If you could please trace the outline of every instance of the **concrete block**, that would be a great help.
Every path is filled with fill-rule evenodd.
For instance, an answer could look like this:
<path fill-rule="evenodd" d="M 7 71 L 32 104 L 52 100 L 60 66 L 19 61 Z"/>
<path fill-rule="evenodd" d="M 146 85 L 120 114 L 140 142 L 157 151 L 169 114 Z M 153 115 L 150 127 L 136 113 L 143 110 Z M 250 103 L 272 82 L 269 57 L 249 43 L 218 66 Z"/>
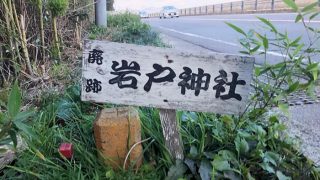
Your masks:
<path fill-rule="evenodd" d="M 126 107 L 124 108 L 113 108 L 103 109 L 98 115 L 94 123 L 94 135 L 98 151 L 100 151 L 104 159 L 106 164 L 116 169 L 120 167 L 122 168 L 127 154 L 132 146 L 137 143 L 141 142 L 141 128 L 139 116 L 137 111 L 133 108 Z M 136 168 L 140 167 L 142 163 L 142 146 L 143 145 L 139 144 L 132 150 L 126 164 L 126 169 L 130 163 L 134 163 Z"/>

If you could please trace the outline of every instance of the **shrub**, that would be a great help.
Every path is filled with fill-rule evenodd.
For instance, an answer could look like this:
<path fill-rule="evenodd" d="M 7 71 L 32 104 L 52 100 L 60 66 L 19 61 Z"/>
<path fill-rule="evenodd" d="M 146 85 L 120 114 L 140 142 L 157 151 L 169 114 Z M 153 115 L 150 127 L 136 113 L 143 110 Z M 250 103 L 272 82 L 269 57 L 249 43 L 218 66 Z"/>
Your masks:
<path fill-rule="evenodd" d="M 68 0 L 50 0 L 47 2 L 47 6 L 50 11 L 51 12 L 53 17 L 55 17 L 59 16 L 64 15 L 65 12 L 67 11 L 69 3 L 68 4 Z"/>
<path fill-rule="evenodd" d="M 107 29 L 95 26 L 91 27 L 89 35 L 89 39 L 102 39 L 106 38 L 112 41 L 116 42 L 129 43 L 141 45 L 148 45 L 162 47 L 167 46 L 164 44 L 159 36 L 159 34 L 153 31 L 150 26 L 142 22 L 141 21 L 139 16 L 137 15 L 126 12 L 126 13 L 111 15 L 108 16 L 108 27 Z"/>

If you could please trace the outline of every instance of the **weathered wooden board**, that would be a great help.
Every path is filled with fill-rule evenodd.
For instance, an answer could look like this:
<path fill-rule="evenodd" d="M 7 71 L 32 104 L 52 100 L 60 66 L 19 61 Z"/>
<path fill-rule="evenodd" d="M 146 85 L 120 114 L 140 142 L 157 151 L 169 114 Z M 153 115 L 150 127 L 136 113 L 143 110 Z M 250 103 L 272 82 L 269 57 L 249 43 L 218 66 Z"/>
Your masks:
<path fill-rule="evenodd" d="M 207 112 L 212 112 L 224 114 L 237 114 L 243 112 L 248 100 L 254 60 L 253 58 L 240 56 L 214 53 L 210 54 L 192 54 L 187 52 L 178 52 L 172 49 L 152 47 L 102 41 L 89 41 L 85 41 L 83 56 L 82 83 L 82 100 L 103 103 L 109 103 L 140 106 Z"/>

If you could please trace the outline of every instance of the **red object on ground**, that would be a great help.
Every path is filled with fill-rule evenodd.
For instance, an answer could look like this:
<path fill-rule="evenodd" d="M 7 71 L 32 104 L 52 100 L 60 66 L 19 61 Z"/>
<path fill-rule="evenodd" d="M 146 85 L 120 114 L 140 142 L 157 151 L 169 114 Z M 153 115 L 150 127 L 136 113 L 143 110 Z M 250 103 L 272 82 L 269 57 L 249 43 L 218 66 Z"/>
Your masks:
<path fill-rule="evenodd" d="M 71 143 L 62 143 L 59 148 L 59 152 L 65 157 L 69 159 L 70 158 L 73 156 L 73 148 Z"/>

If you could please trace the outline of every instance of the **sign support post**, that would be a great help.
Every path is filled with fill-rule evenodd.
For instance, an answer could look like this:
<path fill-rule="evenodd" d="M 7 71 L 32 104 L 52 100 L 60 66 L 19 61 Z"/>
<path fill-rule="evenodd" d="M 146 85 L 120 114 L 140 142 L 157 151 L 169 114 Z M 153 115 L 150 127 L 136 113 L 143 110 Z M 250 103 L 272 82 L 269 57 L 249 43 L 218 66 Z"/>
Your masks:
<path fill-rule="evenodd" d="M 176 116 L 176 110 L 166 109 L 160 109 L 160 118 L 164 139 L 165 137 L 165 144 L 169 151 L 172 157 L 176 160 L 182 160 L 184 159 L 183 146 L 180 135 L 177 121 Z"/>

